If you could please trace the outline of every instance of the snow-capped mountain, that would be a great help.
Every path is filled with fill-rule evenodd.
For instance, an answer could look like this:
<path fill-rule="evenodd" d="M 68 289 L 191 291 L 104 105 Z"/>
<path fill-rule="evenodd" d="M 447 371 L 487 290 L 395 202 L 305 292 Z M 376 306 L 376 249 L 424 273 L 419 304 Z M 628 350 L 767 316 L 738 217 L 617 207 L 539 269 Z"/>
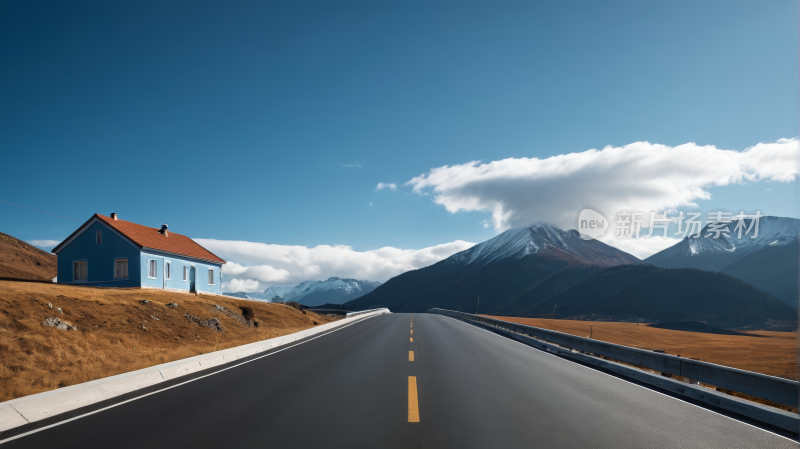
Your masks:
<path fill-rule="evenodd" d="M 261 292 L 253 292 L 247 293 L 243 292 L 225 293 L 225 295 L 237 297 L 245 299 L 250 299 L 271 302 L 274 297 L 281 297 L 286 293 L 292 290 L 295 287 L 289 286 L 272 286 Z"/>
<path fill-rule="evenodd" d="M 378 307 L 391 307 L 392 311 L 423 312 L 432 307 L 448 308 L 452 310 L 499 312 L 523 310 L 558 294 L 573 285 L 599 272 L 605 267 L 643 264 L 638 258 L 597 240 L 585 241 L 573 230 L 565 231 L 546 223 L 537 223 L 528 227 L 506 231 L 493 238 L 430 266 L 404 273 L 391 279 L 371 293 L 346 304 L 352 311 Z"/>
<path fill-rule="evenodd" d="M 372 291 L 382 283 L 378 282 L 368 281 L 344 278 L 332 277 L 324 281 L 309 280 L 301 283 L 281 296 L 284 302 L 294 301 L 307 306 L 315 306 L 328 303 L 333 304 L 341 304 L 345 302 L 362 296 Z"/>
<path fill-rule="evenodd" d="M 786 217 L 765 216 L 760 218 L 758 236 L 753 239 L 754 229 L 747 235 L 743 230 L 741 239 L 735 230 L 736 222 L 727 224 L 729 238 L 721 235 L 716 239 L 708 235 L 709 226 L 705 227 L 698 238 L 687 237 L 677 244 L 644 260 L 662 268 L 693 268 L 724 273 L 738 278 L 772 295 L 793 307 L 797 307 L 798 299 L 798 271 L 800 267 L 800 257 L 798 257 L 798 245 L 800 241 L 800 220 Z M 746 225 L 751 226 L 748 219 Z"/>
<path fill-rule="evenodd" d="M 695 268 L 713 271 L 720 271 L 734 262 L 746 256 L 769 246 L 784 246 L 798 241 L 800 237 L 800 220 L 786 217 L 764 216 L 758 222 L 758 236 L 752 239 L 755 229 L 750 230 L 750 234 L 745 234 L 746 228 L 742 231 L 741 239 L 736 228 L 737 222 L 728 223 L 725 227 L 728 238 L 721 234 L 717 238 L 713 238 L 715 233 L 709 231 L 711 225 L 704 226 L 699 238 L 687 237 L 677 244 L 649 257 L 645 261 L 664 268 Z M 748 229 L 752 220 L 745 220 Z"/>
<path fill-rule="evenodd" d="M 271 286 L 262 292 L 263 297 L 268 300 L 272 300 L 276 296 L 281 298 L 287 293 L 291 291 L 295 287 L 289 286 Z"/>
<path fill-rule="evenodd" d="M 518 260 L 530 255 L 550 251 L 562 252 L 578 258 L 589 264 L 608 266 L 624 264 L 636 264 L 641 262 L 638 258 L 596 240 L 589 241 L 583 240 L 575 230 L 564 231 L 549 223 L 540 222 L 528 227 L 508 230 L 493 238 L 454 255 L 447 259 L 447 263 L 460 264 L 489 264 L 507 259 Z"/>

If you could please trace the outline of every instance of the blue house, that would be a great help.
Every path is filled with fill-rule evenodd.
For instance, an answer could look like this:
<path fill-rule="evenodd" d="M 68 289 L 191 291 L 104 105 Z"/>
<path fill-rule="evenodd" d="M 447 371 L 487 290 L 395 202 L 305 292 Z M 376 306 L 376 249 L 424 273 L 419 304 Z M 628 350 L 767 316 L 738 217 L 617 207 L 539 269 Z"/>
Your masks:
<path fill-rule="evenodd" d="M 104 287 L 134 287 L 217 294 L 221 294 L 222 275 L 221 268 L 226 262 L 188 237 L 168 231 L 166 223 L 159 229 L 121 220 L 113 212 L 110 217 L 96 214 L 65 240 L 51 251 L 57 255 L 57 282 L 61 284 L 74 284 Z"/>

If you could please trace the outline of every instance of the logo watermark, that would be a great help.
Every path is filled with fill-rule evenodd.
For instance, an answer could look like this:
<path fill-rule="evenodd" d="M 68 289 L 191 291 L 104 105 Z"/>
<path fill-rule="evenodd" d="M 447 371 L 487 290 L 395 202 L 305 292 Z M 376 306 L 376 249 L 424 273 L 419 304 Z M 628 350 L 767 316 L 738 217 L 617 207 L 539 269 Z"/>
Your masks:
<path fill-rule="evenodd" d="M 624 209 L 617 212 L 611 221 L 598 207 L 584 206 L 576 216 L 575 228 L 585 241 L 605 237 L 613 228 L 613 236 L 619 239 L 648 239 L 659 234 L 663 238 L 707 238 L 718 239 L 721 235 L 729 240 L 733 236 L 738 239 L 747 238 L 754 239 L 758 237 L 761 211 L 757 211 L 753 214 L 747 214 L 743 211 L 734 216 L 732 212 L 712 211 L 707 213 L 708 220 L 701 220 L 702 212 L 691 212 L 677 211 L 677 216 L 671 218 L 667 211 L 660 213 L 638 209 Z M 677 232 L 670 234 L 669 226 L 676 224 Z M 642 232 L 647 225 L 647 235 Z"/>
<path fill-rule="evenodd" d="M 592 206 L 586 206 L 580 210 L 576 218 L 575 228 L 579 233 L 581 238 L 585 240 L 590 240 L 597 239 L 606 235 L 610 228 L 610 222 L 604 213 L 599 209 Z"/>

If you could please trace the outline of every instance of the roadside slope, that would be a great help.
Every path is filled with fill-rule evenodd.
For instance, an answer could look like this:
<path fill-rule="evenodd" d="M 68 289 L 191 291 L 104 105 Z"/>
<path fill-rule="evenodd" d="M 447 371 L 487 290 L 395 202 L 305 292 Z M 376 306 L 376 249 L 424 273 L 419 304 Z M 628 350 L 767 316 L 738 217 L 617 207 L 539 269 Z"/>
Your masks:
<path fill-rule="evenodd" d="M 11 399 L 97 379 L 296 332 L 335 320 L 331 317 L 302 311 L 283 305 L 213 296 L 199 296 L 154 290 L 126 289 L 103 289 L 52 284 L 0 281 L 0 402 Z M 217 309 L 217 304 L 241 316 L 243 307 L 251 307 L 258 322 L 258 327 L 249 326 Z M 198 324 L 184 316 L 188 314 L 204 320 L 218 319 L 225 331 L 220 332 Z M 46 318 L 56 318 L 78 327 L 76 332 L 43 325 Z M 174 308 L 165 305 L 172 302 L 179 304 Z"/>

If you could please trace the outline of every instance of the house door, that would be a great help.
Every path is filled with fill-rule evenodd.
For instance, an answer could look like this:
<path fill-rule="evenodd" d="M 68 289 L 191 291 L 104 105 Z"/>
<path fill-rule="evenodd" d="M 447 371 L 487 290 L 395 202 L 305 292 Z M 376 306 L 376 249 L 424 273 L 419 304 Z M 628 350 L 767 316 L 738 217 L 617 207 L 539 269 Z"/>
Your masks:
<path fill-rule="evenodd" d="M 194 293 L 196 292 L 195 283 L 195 267 L 191 265 L 190 269 L 189 278 L 190 285 L 189 286 L 190 292 Z"/>

